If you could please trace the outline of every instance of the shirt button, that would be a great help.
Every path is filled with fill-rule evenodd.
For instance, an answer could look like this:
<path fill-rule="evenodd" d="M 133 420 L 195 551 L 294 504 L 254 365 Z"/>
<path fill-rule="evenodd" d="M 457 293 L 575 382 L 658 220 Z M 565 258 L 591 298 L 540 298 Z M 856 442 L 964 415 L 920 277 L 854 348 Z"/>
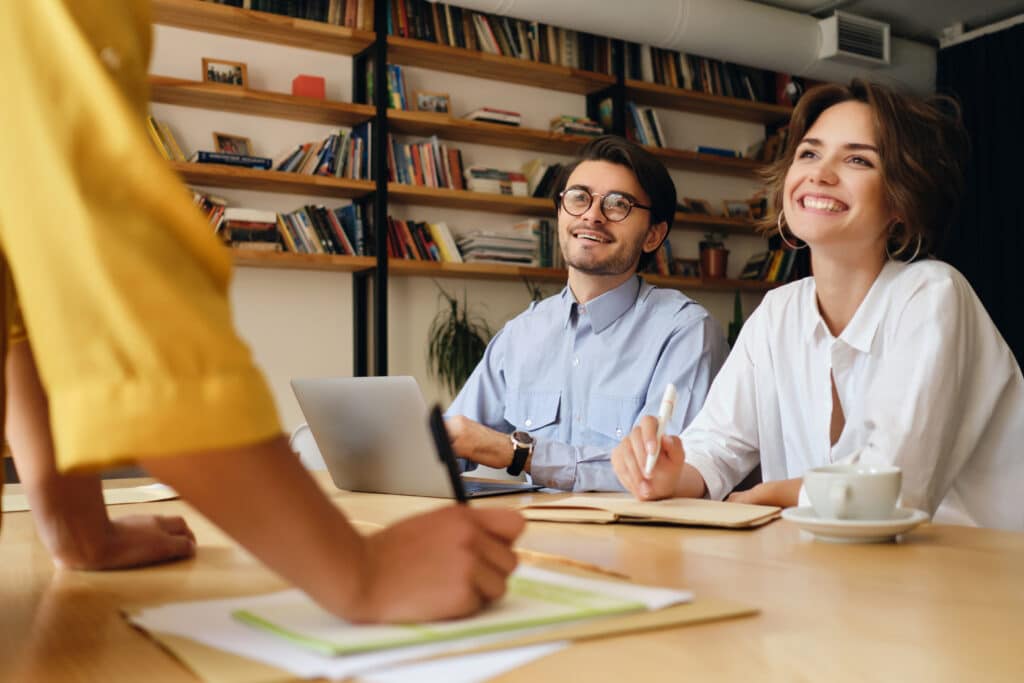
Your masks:
<path fill-rule="evenodd" d="M 528 427 L 532 426 L 532 419 L 528 419 L 530 418 L 526 419 L 524 423 L 526 427 Z"/>
<path fill-rule="evenodd" d="M 109 69 L 117 71 L 116 70 L 120 69 L 121 63 L 121 58 L 119 52 L 114 48 L 110 46 L 106 46 L 101 51 L 99 55 L 100 58 Z"/>
<path fill-rule="evenodd" d="M 573 358 L 573 366 L 575 367 L 579 367 L 580 363 L 578 356 Z"/>
<path fill-rule="evenodd" d="M 622 432 L 621 428 L 617 428 L 615 434 L 616 432 L 616 436 L 621 438 L 622 434 Z"/>

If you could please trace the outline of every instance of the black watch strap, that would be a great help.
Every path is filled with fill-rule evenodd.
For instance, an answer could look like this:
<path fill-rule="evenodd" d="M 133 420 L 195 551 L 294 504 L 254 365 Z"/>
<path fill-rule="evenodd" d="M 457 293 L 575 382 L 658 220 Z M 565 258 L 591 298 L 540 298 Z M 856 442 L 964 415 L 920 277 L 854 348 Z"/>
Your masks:
<path fill-rule="evenodd" d="M 520 432 L 516 432 L 511 435 L 513 447 L 513 457 L 511 462 L 505 471 L 512 476 L 519 476 L 523 471 L 527 461 L 533 449 L 533 440 L 528 434 L 524 434 Z"/>

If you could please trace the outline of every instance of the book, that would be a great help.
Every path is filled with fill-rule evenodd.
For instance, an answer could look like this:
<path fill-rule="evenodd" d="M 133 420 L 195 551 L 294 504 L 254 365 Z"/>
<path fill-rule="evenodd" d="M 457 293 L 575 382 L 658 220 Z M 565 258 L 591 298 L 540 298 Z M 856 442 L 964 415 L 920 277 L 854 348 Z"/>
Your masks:
<path fill-rule="evenodd" d="M 697 152 L 701 154 L 708 154 L 730 158 L 735 158 L 739 157 L 738 152 L 734 150 L 701 145 L 697 147 Z"/>
<path fill-rule="evenodd" d="M 521 114 L 514 112 L 486 107 L 483 107 L 467 114 L 463 118 L 470 120 L 517 126 L 521 125 Z"/>
<path fill-rule="evenodd" d="M 533 521 L 546 521 L 576 523 L 655 523 L 732 528 L 749 528 L 763 525 L 779 517 L 781 513 L 780 507 L 686 498 L 673 498 L 655 501 L 638 502 L 630 493 L 617 494 L 576 494 L 551 502 L 529 504 L 519 509 L 527 519 Z"/>
<path fill-rule="evenodd" d="M 690 591 L 650 587 L 621 581 L 588 577 L 522 565 L 510 576 L 506 595 L 476 615 L 438 622 L 389 625 L 362 625 L 349 623 L 327 612 L 302 592 L 294 589 L 242 599 L 230 615 L 235 619 L 298 647 L 329 656 L 349 655 L 421 644 L 456 640 L 488 634 L 515 633 L 526 629 L 623 614 L 658 610 L 693 601 Z"/>
<path fill-rule="evenodd" d="M 257 157 L 253 156 L 229 153 L 204 151 L 196 151 L 188 161 L 195 163 L 209 163 L 222 164 L 269 170 L 272 164 L 272 159 L 265 157 Z"/>

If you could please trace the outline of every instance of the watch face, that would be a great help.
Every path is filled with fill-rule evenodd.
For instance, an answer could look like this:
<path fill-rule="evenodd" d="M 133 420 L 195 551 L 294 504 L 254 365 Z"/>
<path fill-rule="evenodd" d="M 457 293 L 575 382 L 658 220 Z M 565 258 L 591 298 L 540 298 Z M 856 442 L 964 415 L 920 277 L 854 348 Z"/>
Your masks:
<path fill-rule="evenodd" d="M 512 435 L 513 440 L 518 444 L 525 446 L 532 444 L 534 440 L 532 436 L 528 432 L 522 431 L 515 431 Z"/>

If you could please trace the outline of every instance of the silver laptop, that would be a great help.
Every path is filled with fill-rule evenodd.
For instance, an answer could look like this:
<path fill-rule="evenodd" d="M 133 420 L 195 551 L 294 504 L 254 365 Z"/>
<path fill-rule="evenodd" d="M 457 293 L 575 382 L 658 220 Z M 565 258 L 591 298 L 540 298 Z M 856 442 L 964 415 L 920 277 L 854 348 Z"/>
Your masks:
<path fill-rule="evenodd" d="M 407 376 L 381 377 L 292 379 L 291 385 L 335 485 L 343 490 L 449 498 L 455 497 L 446 469 L 434 447 L 428 424 L 428 410 L 415 379 Z M 536 490 L 539 486 L 524 483 L 499 481 L 487 482 L 465 479 L 464 486 L 468 498 Z"/>

